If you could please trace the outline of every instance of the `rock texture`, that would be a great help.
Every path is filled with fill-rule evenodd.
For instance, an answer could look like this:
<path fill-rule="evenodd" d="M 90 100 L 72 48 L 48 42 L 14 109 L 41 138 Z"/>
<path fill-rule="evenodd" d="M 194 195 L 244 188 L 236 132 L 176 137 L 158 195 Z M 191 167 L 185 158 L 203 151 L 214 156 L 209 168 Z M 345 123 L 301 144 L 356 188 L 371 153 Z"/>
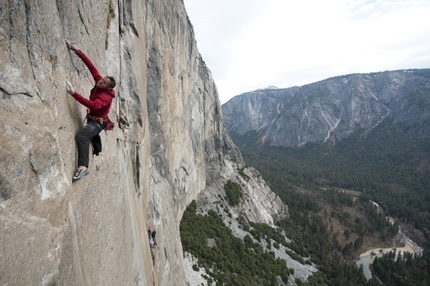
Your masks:
<path fill-rule="evenodd" d="M 251 167 L 244 168 L 241 175 L 237 168 L 237 164 L 227 163 L 227 170 L 231 180 L 239 184 L 244 192 L 244 195 L 237 206 L 232 207 L 228 204 L 225 191 L 223 187 L 224 182 L 220 182 L 212 185 L 204 190 L 198 197 L 196 201 L 198 206 L 197 213 L 205 215 L 211 210 L 217 212 L 223 220 L 225 225 L 230 227 L 234 236 L 242 239 L 247 235 L 253 237 L 252 232 L 246 231 L 243 225 L 243 219 L 257 223 L 265 223 L 276 229 L 275 222 L 277 220 L 288 218 L 288 207 L 282 202 L 278 196 L 273 193 L 257 171 Z M 281 245 L 279 249 L 273 248 L 268 248 L 265 240 L 258 241 L 254 239 L 254 243 L 260 244 L 265 250 L 274 252 L 276 257 L 285 260 L 287 267 L 294 270 L 294 274 L 290 274 L 289 278 L 288 285 L 297 285 L 295 281 L 298 279 L 305 282 L 317 270 L 315 265 L 303 265 L 289 256 L 286 252 L 286 247 Z M 192 271 L 192 266 L 197 264 L 194 257 L 190 254 L 186 253 L 185 258 L 187 266 L 189 270 L 187 273 L 192 285 L 208 285 L 206 281 L 202 281 L 200 273 Z M 199 270 L 204 274 L 204 267 Z M 272 239 L 271 244 L 276 243 Z M 291 240 L 286 237 L 287 242 Z"/>
<path fill-rule="evenodd" d="M 211 75 L 196 47 L 193 30 L 185 11 L 183 1 L 152 0 L 146 1 L 106 1 L 27 0 L 23 1 L 1 1 L 0 6 L 0 119 L 2 130 L 0 149 L 0 285 L 187 285 L 178 223 L 186 206 L 201 193 L 209 189 L 219 189 L 227 179 L 231 179 L 242 162 L 241 155 L 230 139 L 225 129 L 216 88 Z M 116 96 L 109 117 L 118 124 L 114 131 L 102 132 L 103 150 L 100 156 L 90 156 L 89 176 L 72 184 L 71 180 L 77 161 L 75 136 L 82 127 L 86 109 L 66 93 L 65 82 L 67 78 L 81 94 L 88 95 L 92 87 L 91 76 L 78 57 L 68 51 L 64 42 L 66 38 L 73 39 L 95 64 L 103 75 L 112 75 L 117 79 Z M 287 215 L 286 208 L 279 207 L 258 213 L 258 204 L 254 204 L 254 218 L 270 222 L 275 215 Z M 157 230 L 158 248 L 151 251 L 146 230 L 148 225 Z"/>
<path fill-rule="evenodd" d="M 262 89 L 240 95 L 235 97 L 222 106 L 227 129 L 243 135 L 254 130 L 259 135 L 261 142 L 276 146 L 299 146 L 308 142 L 325 142 L 329 140 L 337 141 L 347 137 L 355 131 L 359 131 L 365 134 L 385 120 L 391 120 L 395 123 L 408 126 L 409 135 L 426 138 L 430 136 L 430 96 L 430 69 L 410 70 L 391 71 L 368 74 L 353 74 L 332 78 L 308 85 L 283 89 Z"/>

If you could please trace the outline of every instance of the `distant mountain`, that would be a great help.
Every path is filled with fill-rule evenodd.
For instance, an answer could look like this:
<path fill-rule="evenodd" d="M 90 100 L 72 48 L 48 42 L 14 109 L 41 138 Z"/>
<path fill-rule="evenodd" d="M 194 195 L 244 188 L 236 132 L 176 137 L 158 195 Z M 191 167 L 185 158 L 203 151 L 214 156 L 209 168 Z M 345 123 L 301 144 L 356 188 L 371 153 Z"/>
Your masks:
<path fill-rule="evenodd" d="M 430 69 L 387 71 L 378 73 L 345 75 L 302 86 L 283 89 L 262 89 L 236 96 L 222 106 L 225 124 L 233 141 L 239 148 L 246 163 L 260 171 L 263 177 L 277 194 L 286 201 L 290 208 L 294 210 L 295 201 L 289 191 L 298 188 L 308 188 L 316 190 L 338 188 L 357 190 L 381 204 L 386 212 L 402 221 L 408 221 L 425 234 L 414 237 L 424 244 L 430 241 L 430 217 L 428 213 L 430 203 Z"/>
<path fill-rule="evenodd" d="M 336 142 L 348 137 L 355 132 L 360 132 L 363 137 L 383 122 L 389 122 L 401 127 L 402 135 L 418 138 L 430 138 L 430 69 L 414 69 L 362 74 L 352 74 L 331 78 L 307 85 L 282 89 L 276 88 L 261 89 L 236 96 L 222 106 L 226 128 L 231 132 L 244 135 L 250 132 L 257 132 L 259 143 L 266 143 L 272 146 L 295 147 L 310 142 L 320 143 L 329 141 Z"/>

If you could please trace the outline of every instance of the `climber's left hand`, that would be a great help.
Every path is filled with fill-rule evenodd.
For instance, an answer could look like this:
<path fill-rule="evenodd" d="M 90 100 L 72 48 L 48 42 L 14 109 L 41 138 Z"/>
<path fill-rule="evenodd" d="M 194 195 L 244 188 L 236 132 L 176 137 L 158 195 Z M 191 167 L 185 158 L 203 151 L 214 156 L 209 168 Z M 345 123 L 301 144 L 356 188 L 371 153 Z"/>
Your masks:
<path fill-rule="evenodd" d="M 67 80 L 66 83 L 66 89 L 69 94 L 72 95 L 74 94 L 75 90 L 70 82 Z"/>

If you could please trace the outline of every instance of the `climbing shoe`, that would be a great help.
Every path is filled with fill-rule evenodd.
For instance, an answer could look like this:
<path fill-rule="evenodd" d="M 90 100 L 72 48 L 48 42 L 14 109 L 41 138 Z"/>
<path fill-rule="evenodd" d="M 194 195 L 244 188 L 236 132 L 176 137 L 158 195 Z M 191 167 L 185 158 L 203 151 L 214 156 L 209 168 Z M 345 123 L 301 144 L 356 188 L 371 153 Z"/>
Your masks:
<path fill-rule="evenodd" d="M 72 181 L 77 181 L 81 179 L 85 176 L 89 174 L 89 171 L 86 169 L 77 169 L 74 176 L 73 175 Z"/>

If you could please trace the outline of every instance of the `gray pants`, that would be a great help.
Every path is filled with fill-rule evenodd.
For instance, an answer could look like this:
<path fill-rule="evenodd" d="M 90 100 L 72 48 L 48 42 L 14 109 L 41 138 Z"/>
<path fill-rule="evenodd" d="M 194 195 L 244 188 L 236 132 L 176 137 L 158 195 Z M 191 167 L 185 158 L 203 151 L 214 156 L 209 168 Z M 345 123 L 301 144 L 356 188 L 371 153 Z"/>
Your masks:
<path fill-rule="evenodd" d="M 78 148 L 78 166 L 84 166 L 88 167 L 89 163 L 89 147 L 91 142 L 93 142 L 94 154 L 98 155 L 98 154 L 102 149 L 101 139 L 99 133 L 105 128 L 105 123 L 101 124 L 98 121 L 88 120 L 88 123 L 81 131 L 76 137 Z"/>

